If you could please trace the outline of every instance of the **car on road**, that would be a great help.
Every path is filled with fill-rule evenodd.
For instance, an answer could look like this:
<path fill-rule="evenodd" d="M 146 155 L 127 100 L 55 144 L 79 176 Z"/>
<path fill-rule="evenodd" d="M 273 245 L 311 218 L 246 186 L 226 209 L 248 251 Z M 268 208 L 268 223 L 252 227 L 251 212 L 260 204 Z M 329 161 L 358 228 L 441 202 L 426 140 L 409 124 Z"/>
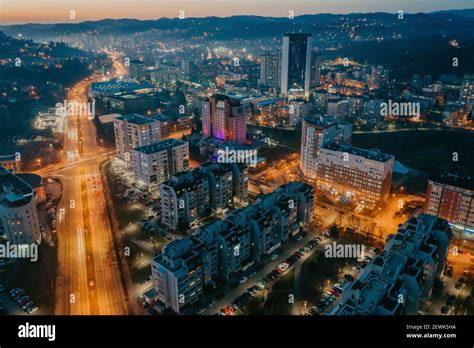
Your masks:
<path fill-rule="evenodd" d="M 449 307 L 447 306 L 443 306 L 441 309 L 441 314 L 447 315 L 449 311 Z"/>
<path fill-rule="evenodd" d="M 273 254 L 273 256 L 272 254 L 270 258 L 271 260 L 272 261 L 273 261 L 277 259 L 279 255 L 277 254 Z"/>
<path fill-rule="evenodd" d="M 249 278 L 245 276 L 243 277 L 239 280 L 240 284 L 241 284 L 245 283 L 248 279 Z"/>
<path fill-rule="evenodd" d="M 217 301 L 214 300 L 212 301 L 208 304 L 208 308 L 211 308 L 217 304 Z"/>
<path fill-rule="evenodd" d="M 298 235 L 296 238 L 297 241 L 300 241 L 304 238 L 300 235 Z"/>

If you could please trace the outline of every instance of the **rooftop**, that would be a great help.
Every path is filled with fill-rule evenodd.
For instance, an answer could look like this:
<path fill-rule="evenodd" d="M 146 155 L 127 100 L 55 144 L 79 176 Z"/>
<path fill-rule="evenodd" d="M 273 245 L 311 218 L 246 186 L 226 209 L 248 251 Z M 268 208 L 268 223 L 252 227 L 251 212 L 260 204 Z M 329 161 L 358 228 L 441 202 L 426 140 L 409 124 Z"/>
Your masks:
<path fill-rule="evenodd" d="M 118 95 L 111 97 L 109 97 L 109 99 L 124 100 L 122 101 L 137 99 L 147 98 L 151 97 L 155 97 L 158 95 L 157 94 L 152 92 L 150 93 L 135 93 L 131 92 L 133 93 L 126 93 Z"/>
<path fill-rule="evenodd" d="M 96 82 L 92 83 L 91 88 L 92 91 L 100 93 L 110 93 L 112 94 L 129 92 L 142 89 L 150 89 L 155 87 L 151 84 L 146 83 L 142 84 L 129 82 L 117 81 L 107 81 L 105 82 Z"/>
<path fill-rule="evenodd" d="M 304 118 L 305 122 L 309 123 L 310 125 L 317 126 L 323 128 L 328 128 L 331 126 L 335 125 L 337 122 L 335 118 L 327 116 L 328 117 L 324 117 L 320 115 L 309 115 Z"/>
<path fill-rule="evenodd" d="M 10 155 L 0 155 L 0 162 L 7 162 L 16 161 L 16 155 L 14 154 Z"/>
<path fill-rule="evenodd" d="M 447 171 L 440 175 L 434 177 L 430 179 L 435 182 L 452 186 L 468 190 L 474 191 L 474 172 L 468 172 L 460 170 L 453 170 L 451 171 Z"/>
<path fill-rule="evenodd" d="M 129 123 L 139 125 L 149 124 L 157 121 L 157 119 L 153 117 L 149 117 L 139 114 L 127 114 L 129 115 L 125 115 L 114 118 L 117 120 L 126 121 Z"/>
<path fill-rule="evenodd" d="M 381 162 L 386 162 L 394 158 L 394 156 L 383 153 L 378 149 L 365 149 L 354 147 L 349 144 L 337 144 L 332 143 L 323 147 L 329 150 L 342 152 L 346 152 L 353 155 L 363 157 L 370 160 Z"/>
<path fill-rule="evenodd" d="M 15 207 L 20 206 L 27 203 L 32 199 L 33 195 L 33 190 L 31 186 L 25 181 L 21 179 L 21 178 L 0 166 L 0 202 L 5 204 L 11 207 Z"/>
<path fill-rule="evenodd" d="M 171 138 L 159 142 L 140 147 L 134 149 L 134 151 L 140 152 L 146 154 L 150 154 L 162 151 L 178 146 L 186 144 L 186 142 L 182 141 Z"/>
<path fill-rule="evenodd" d="M 36 174 L 30 173 L 19 173 L 15 175 L 33 188 L 36 188 L 42 185 L 42 180 L 41 176 Z"/>

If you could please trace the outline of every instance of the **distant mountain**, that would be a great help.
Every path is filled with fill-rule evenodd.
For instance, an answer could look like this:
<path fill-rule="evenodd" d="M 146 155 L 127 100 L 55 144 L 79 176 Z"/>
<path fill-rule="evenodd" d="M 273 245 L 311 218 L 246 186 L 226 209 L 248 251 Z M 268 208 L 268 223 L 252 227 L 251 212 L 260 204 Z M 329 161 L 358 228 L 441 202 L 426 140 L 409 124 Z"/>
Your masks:
<path fill-rule="evenodd" d="M 442 16 L 446 15 L 455 16 L 465 17 L 474 18 L 474 9 L 464 9 L 462 10 L 449 10 L 433 12 L 432 15 L 440 15 Z"/>
<path fill-rule="evenodd" d="M 302 15 L 293 19 L 255 16 L 246 16 L 191 18 L 180 19 L 176 18 L 163 18 L 155 20 L 115 19 L 107 19 L 77 23 L 43 24 L 32 24 L 0 26 L 0 30 L 9 35 L 15 36 L 20 33 L 25 37 L 36 39 L 48 39 L 77 34 L 108 35 L 128 35 L 138 33 L 151 33 L 158 34 L 162 33 L 165 38 L 172 40 L 178 39 L 201 38 L 208 40 L 223 40 L 244 39 L 251 40 L 266 37 L 280 37 L 282 32 L 290 31 L 299 31 L 313 33 L 317 41 L 333 37 L 343 41 L 354 35 L 360 37 L 361 40 L 370 39 L 377 35 L 387 37 L 394 34 L 404 38 L 410 38 L 426 36 L 437 34 L 447 34 L 454 35 L 458 38 L 474 38 L 474 9 L 463 10 L 447 11 L 430 13 L 406 14 L 402 20 L 398 19 L 398 13 L 373 13 L 365 14 L 357 13 L 344 15 L 326 14 Z M 349 31 L 355 26 L 354 32 Z"/>

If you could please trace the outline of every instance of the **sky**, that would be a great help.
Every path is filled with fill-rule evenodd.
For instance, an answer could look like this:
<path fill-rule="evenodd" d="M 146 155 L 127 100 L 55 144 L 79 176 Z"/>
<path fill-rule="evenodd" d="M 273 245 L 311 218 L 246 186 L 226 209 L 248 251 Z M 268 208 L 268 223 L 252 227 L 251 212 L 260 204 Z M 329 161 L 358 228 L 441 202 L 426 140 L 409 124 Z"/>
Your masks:
<path fill-rule="evenodd" d="M 197 17 L 218 16 L 223 17 L 235 15 L 255 15 L 281 17 L 288 17 L 289 11 L 293 11 L 295 16 L 304 14 L 325 13 L 378 12 L 396 12 L 402 9 L 405 13 L 424 12 L 431 12 L 441 10 L 474 8 L 474 0 L 0 0 L 0 24 L 27 23 L 38 23 L 77 22 L 110 18 L 156 19 L 163 17 L 177 17 L 182 13 L 187 17 Z M 74 11 L 74 19 L 70 18 L 71 11 Z"/>

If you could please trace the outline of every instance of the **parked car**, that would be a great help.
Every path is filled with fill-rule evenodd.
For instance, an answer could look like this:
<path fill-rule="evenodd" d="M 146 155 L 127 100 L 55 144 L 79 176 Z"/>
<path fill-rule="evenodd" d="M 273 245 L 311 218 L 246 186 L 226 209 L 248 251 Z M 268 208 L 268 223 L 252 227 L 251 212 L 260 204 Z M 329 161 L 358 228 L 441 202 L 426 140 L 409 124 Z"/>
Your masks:
<path fill-rule="evenodd" d="M 249 278 L 245 276 L 243 277 L 238 281 L 240 281 L 240 285 L 241 284 L 245 283 L 248 279 Z"/>
<path fill-rule="evenodd" d="M 272 255 L 271 255 L 270 259 L 273 261 L 277 259 L 279 255 L 278 254 L 274 254 Z"/>
<path fill-rule="evenodd" d="M 456 296 L 454 295 L 450 295 L 452 296 L 449 296 L 446 302 L 447 307 L 448 306 L 450 306 L 454 305 L 454 304 L 456 300 Z"/>

